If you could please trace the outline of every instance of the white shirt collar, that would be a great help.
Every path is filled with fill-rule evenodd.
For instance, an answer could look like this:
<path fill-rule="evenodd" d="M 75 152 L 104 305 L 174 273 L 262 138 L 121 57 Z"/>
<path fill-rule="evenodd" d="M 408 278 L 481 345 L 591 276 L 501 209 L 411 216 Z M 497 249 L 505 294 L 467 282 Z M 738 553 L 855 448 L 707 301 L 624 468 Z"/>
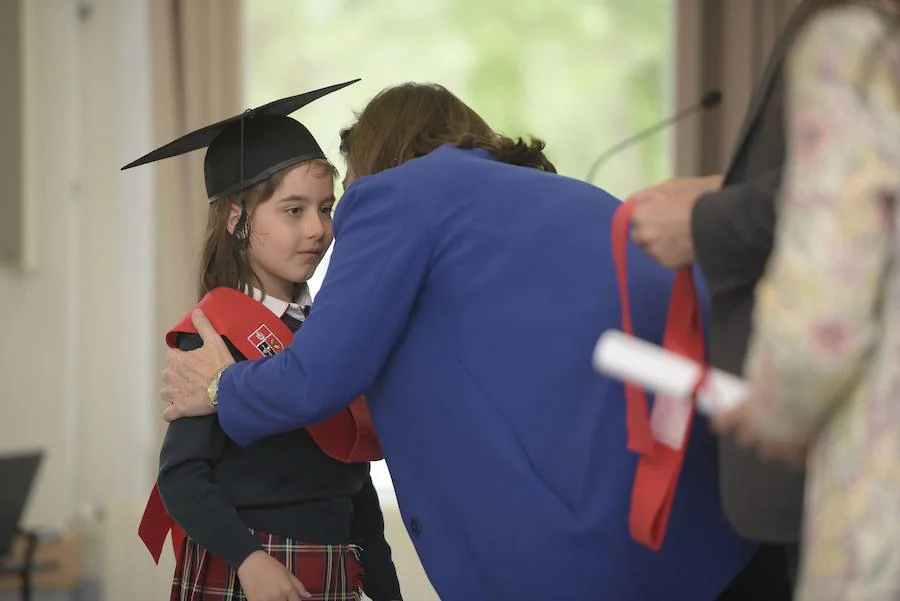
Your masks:
<path fill-rule="evenodd" d="M 304 284 L 300 293 L 294 301 L 290 302 L 276 298 L 270 295 L 265 295 L 258 289 L 252 286 L 248 295 L 265 306 L 279 318 L 286 314 L 302 322 L 306 316 L 304 309 L 309 307 L 312 303 L 311 295 L 306 284 Z"/>

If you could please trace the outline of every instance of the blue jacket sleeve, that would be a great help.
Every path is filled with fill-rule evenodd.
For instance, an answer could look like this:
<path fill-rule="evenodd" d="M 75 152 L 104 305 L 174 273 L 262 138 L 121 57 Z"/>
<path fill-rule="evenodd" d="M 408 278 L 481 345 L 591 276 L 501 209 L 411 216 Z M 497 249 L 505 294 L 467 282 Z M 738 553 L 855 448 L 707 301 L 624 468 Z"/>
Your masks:
<path fill-rule="evenodd" d="M 357 180 L 341 200 L 335 219 L 335 243 L 328 272 L 315 302 L 313 311 L 293 343 L 277 356 L 256 361 L 245 361 L 230 367 L 220 380 L 218 413 L 220 424 L 231 439 L 244 446 L 265 437 L 316 423 L 343 408 L 372 385 L 402 332 L 426 274 L 430 259 L 432 239 L 422 211 L 415 201 L 408 199 L 391 178 L 375 176 Z"/>

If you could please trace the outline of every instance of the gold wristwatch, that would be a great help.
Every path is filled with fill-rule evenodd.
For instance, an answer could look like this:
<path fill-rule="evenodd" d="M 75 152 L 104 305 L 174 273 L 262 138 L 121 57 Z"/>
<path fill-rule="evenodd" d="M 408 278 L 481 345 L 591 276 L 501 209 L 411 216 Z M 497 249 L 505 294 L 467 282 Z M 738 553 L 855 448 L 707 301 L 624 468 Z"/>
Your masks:
<path fill-rule="evenodd" d="M 218 403 L 218 392 L 220 379 L 225 370 L 228 366 L 226 365 L 217 371 L 210 381 L 207 388 L 208 399 L 211 406 L 217 407 Z"/>

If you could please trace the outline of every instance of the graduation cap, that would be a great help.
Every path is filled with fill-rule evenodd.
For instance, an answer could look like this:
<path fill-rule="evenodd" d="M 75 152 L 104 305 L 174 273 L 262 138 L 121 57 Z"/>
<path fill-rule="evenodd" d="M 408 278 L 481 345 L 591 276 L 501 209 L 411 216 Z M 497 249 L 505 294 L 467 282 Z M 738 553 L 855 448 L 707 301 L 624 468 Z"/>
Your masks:
<path fill-rule="evenodd" d="M 359 81 L 353 80 L 278 100 L 191 132 L 159 148 L 124 166 L 123 170 L 194 151 L 207 147 L 204 163 L 205 184 L 209 202 L 243 190 L 294 164 L 310 160 L 326 158 L 318 143 L 306 127 L 288 115 L 322 97 Z M 245 209 L 235 232 L 240 232 L 239 238 L 250 239 Z"/>
<path fill-rule="evenodd" d="M 204 164 L 206 189 L 210 202 L 248 187 L 265 179 L 279 170 L 298 162 L 325 157 L 319 145 L 305 126 L 287 115 L 326 95 L 360 81 L 356 79 L 278 100 L 191 132 L 159 148 L 124 166 L 123 170 L 183 154 L 203 148 L 208 148 Z"/>

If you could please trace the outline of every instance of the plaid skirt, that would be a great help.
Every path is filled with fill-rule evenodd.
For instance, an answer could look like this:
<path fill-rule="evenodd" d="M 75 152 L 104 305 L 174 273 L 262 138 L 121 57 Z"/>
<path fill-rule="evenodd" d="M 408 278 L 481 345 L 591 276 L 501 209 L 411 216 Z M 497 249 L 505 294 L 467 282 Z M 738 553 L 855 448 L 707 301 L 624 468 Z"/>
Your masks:
<path fill-rule="evenodd" d="M 359 559 L 359 548 L 354 545 L 312 545 L 288 538 L 252 531 L 267 553 L 285 565 L 290 572 L 300 580 L 311 594 L 314 601 L 360 601 L 362 597 L 361 585 L 362 569 Z M 209 553 L 190 538 L 185 538 L 181 554 L 176 566 L 170 601 L 247 601 L 239 582 L 236 569 L 232 569 L 226 561 Z"/>

